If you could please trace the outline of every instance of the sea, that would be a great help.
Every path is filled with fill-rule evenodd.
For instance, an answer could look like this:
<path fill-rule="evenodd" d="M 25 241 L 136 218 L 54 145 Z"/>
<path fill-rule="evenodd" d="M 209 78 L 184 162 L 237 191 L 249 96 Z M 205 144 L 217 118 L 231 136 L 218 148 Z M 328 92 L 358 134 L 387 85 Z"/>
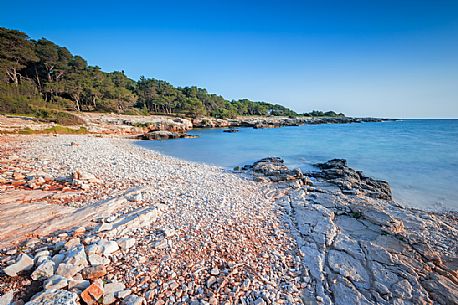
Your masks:
<path fill-rule="evenodd" d="M 186 160 L 215 165 L 229 169 L 248 164 L 265 157 L 276 156 L 283 158 L 288 166 L 301 168 L 305 171 L 316 170 L 314 164 L 336 158 L 346 159 L 352 168 L 363 171 L 368 176 L 388 181 L 392 188 L 394 200 L 406 206 L 427 210 L 440 211 L 458 210 L 458 120 L 450 119 L 407 119 L 403 120 L 369 123 L 307 125 L 265 129 L 240 128 L 238 133 L 226 133 L 221 129 L 195 129 L 188 133 L 199 137 L 161 141 L 139 141 L 137 145 Z"/>

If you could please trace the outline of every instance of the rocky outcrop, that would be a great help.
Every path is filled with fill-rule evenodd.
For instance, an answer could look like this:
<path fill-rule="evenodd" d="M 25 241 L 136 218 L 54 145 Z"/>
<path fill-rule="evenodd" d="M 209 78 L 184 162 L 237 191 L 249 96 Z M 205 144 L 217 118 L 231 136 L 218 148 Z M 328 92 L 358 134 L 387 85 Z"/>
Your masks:
<path fill-rule="evenodd" d="M 181 134 L 185 133 L 193 128 L 193 126 L 190 120 L 186 119 L 178 118 L 174 118 L 176 119 L 170 119 L 154 122 L 148 125 L 148 130 L 151 131 L 168 131 L 176 133 Z"/>
<path fill-rule="evenodd" d="M 100 113 L 80 113 L 79 116 L 85 120 L 87 128 L 90 132 L 106 134 L 138 134 L 150 131 L 168 131 L 176 133 L 185 133 L 193 128 L 191 120 L 182 118 L 167 116 L 151 115 L 147 116 L 139 115 L 104 114 Z"/>
<path fill-rule="evenodd" d="M 451 212 L 442 214 L 406 208 L 399 205 L 392 201 L 384 183 L 380 186 L 360 173 L 348 168 L 344 160 L 332 160 L 320 165 L 321 173 L 313 175 L 313 186 L 284 182 L 273 184 L 277 188 L 276 201 L 284 215 L 285 222 L 290 224 L 291 230 L 301 250 L 306 282 L 304 301 L 308 304 L 456 304 L 458 300 L 457 254 L 458 214 Z M 359 192 L 348 192 L 346 185 L 351 185 L 351 189 L 357 189 Z"/>
<path fill-rule="evenodd" d="M 247 171 L 254 175 L 255 179 L 259 181 L 270 181 L 274 182 L 285 181 L 294 181 L 298 180 L 304 183 L 308 183 L 309 179 L 305 177 L 300 169 L 298 168 L 290 170 L 284 163 L 284 160 L 278 157 L 269 157 L 260 160 L 256 162 L 251 165 L 246 165 L 242 167 L 242 171 Z"/>
<path fill-rule="evenodd" d="M 343 192 L 351 194 L 361 193 L 366 196 L 388 200 L 392 199 L 391 189 L 389 185 L 386 181 L 373 179 L 364 175 L 361 171 L 357 171 L 347 166 L 347 161 L 343 159 L 334 159 L 323 163 L 319 163 L 315 165 L 322 171 L 310 174 L 314 176 L 322 178 L 327 181 L 337 185 Z"/>
<path fill-rule="evenodd" d="M 219 119 L 212 118 L 208 117 L 209 118 L 196 118 L 192 119 L 192 124 L 194 128 L 219 128 L 232 126 L 231 120 Z"/>
<path fill-rule="evenodd" d="M 386 119 L 370 118 L 332 117 L 315 118 L 299 117 L 295 118 L 279 117 L 271 117 L 242 117 L 235 119 L 217 119 L 208 117 L 204 118 L 197 118 L 192 120 L 192 124 L 194 128 L 210 128 L 233 127 L 251 127 L 256 129 L 271 128 L 278 128 L 284 126 L 298 126 L 306 124 L 316 125 L 319 124 L 343 124 L 369 122 L 381 122 Z"/>
<path fill-rule="evenodd" d="M 159 131 L 150 131 L 144 134 L 139 136 L 138 138 L 142 140 L 165 140 L 183 138 L 194 138 L 198 136 L 195 136 L 189 135 L 185 133 L 180 133 L 168 131 L 164 131 L 163 130 Z"/>
<path fill-rule="evenodd" d="M 164 140 L 181 138 L 185 137 L 185 135 L 174 132 L 168 131 L 150 131 L 138 137 L 141 139 L 144 140 Z"/>

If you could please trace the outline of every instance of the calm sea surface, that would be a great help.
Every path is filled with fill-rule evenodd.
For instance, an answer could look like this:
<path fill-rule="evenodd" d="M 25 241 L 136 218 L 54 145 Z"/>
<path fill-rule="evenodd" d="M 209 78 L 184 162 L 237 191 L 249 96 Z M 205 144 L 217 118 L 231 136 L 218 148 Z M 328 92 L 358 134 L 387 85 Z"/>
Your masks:
<path fill-rule="evenodd" d="M 288 165 L 310 170 L 313 163 L 326 161 L 333 158 L 346 158 L 350 166 L 363 171 L 368 175 L 388 181 L 392 187 L 394 196 L 397 201 L 409 206 L 431 210 L 458 210 L 458 120 L 403 120 L 394 122 L 330 125 L 307 125 L 296 127 L 285 127 L 274 129 L 263 129 L 241 128 L 239 133 L 225 133 L 220 129 L 210 129 L 194 130 L 189 133 L 200 137 L 195 139 L 184 139 L 164 141 L 138 141 L 139 145 L 169 155 L 187 160 L 207 163 L 229 168 L 239 165 L 249 164 L 261 158 L 269 156 L 278 156 L 284 158 Z"/>

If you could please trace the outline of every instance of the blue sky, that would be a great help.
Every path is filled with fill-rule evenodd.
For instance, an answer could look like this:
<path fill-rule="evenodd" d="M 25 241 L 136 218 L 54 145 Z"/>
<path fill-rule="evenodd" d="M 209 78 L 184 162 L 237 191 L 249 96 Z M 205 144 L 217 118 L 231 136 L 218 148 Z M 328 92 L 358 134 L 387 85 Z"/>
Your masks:
<path fill-rule="evenodd" d="M 458 117 L 458 1 L 412 1 L 408 0 L 400 1 L 268 1 L 261 1 L 10 1 L 5 1 L 0 12 L 0 26 L 22 30 L 35 39 L 44 37 L 68 48 L 72 52 L 86 58 L 91 65 L 99 65 L 104 71 L 123 70 L 135 80 L 141 75 L 163 79 L 177 86 L 196 85 L 230 99 L 247 98 L 282 104 L 301 112 L 315 109 L 336 111 L 357 116 L 415 117 Z"/>

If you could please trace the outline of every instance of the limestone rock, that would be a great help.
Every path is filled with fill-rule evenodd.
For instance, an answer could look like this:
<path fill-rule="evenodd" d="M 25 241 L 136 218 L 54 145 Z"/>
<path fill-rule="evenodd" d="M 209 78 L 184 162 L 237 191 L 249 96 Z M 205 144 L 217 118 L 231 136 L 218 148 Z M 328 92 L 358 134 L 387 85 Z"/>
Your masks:
<path fill-rule="evenodd" d="M 124 251 L 126 251 L 135 245 L 135 241 L 136 242 L 134 238 L 120 238 L 122 239 L 118 239 L 117 242 L 120 248 Z"/>
<path fill-rule="evenodd" d="M 118 298 L 123 299 L 130 295 L 132 292 L 132 290 L 128 289 L 127 290 L 123 290 L 118 292 L 117 295 Z"/>
<path fill-rule="evenodd" d="M 92 284 L 81 293 L 81 299 L 88 305 L 98 304 L 98 300 L 102 297 L 104 291 L 102 285 L 100 285 L 100 283 L 95 282 Z"/>
<path fill-rule="evenodd" d="M 55 263 L 51 260 L 46 260 L 40 264 L 35 271 L 31 274 L 31 278 L 34 280 L 46 279 L 52 276 L 54 273 Z"/>
<path fill-rule="evenodd" d="M 116 298 L 114 293 L 105 293 L 103 296 L 103 304 L 105 305 L 114 304 L 112 303 L 116 302 Z"/>
<path fill-rule="evenodd" d="M 58 275 L 53 275 L 45 281 L 43 287 L 47 290 L 60 289 L 65 287 L 68 285 L 68 281 L 65 277 Z"/>
<path fill-rule="evenodd" d="M 32 269 L 33 265 L 34 265 L 34 261 L 29 255 L 25 254 L 20 254 L 14 264 L 10 265 L 3 270 L 7 275 L 12 276 L 16 276 L 19 272 Z"/>
<path fill-rule="evenodd" d="M 78 296 L 74 293 L 69 291 L 64 290 L 60 290 L 50 289 L 52 290 L 47 290 L 38 294 L 33 297 L 31 301 L 27 302 L 26 305 L 78 305 L 77 300 Z"/>
<path fill-rule="evenodd" d="M 90 254 L 88 257 L 89 263 L 93 266 L 102 265 L 106 265 L 110 263 L 110 260 L 107 258 L 101 256 L 97 254 Z"/>
<path fill-rule="evenodd" d="M 103 265 L 98 265 L 96 266 L 84 268 L 82 272 L 83 278 L 92 280 L 95 279 L 102 277 L 107 274 L 107 271 L 105 266 Z"/>
<path fill-rule="evenodd" d="M 68 289 L 72 289 L 74 288 L 80 290 L 84 290 L 90 286 L 90 281 L 88 280 L 80 280 L 74 279 L 68 281 Z"/>
<path fill-rule="evenodd" d="M 0 296 L 0 305 L 10 305 L 14 297 L 14 291 L 11 290 Z"/>
<path fill-rule="evenodd" d="M 79 272 L 84 268 L 83 265 L 78 265 L 61 263 L 61 264 L 58 265 L 56 272 L 57 275 L 60 275 L 68 279 L 72 278 L 73 276 Z"/>
<path fill-rule="evenodd" d="M 113 293 L 115 294 L 125 289 L 125 285 L 123 283 L 119 282 L 115 282 L 111 283 L 105 284 L 104 289 L 104 293 Z"/>
<path fill-rule="evenodd" d="M 102 250 L 103 255 L 107 256 L 115 252 L 115 251 L 119 250 L 119 247 L 117 243 L 118 242 L 105 240 L 99 240 L 101 241 L 97 244 L 103 248 L 103 252 Z"/>
<path fill-rule="evenodd" d="M 68 264 L 71 264 L 77 266 L 82 266 L 84 267 L 88 265 L 87 257 L 83 246 L 81 245 L 80 245 L 76 247 L 67 252 L 66 258 L 65 258 L 64 262 Z"/>
<path fill-rule="evenodd" d="M 344 191 L 348 191 L 354 189 L 358 190 L 370 197 L 388 200 L 392 199 L 391 189 L 386 181 L 378 180 L 364 176 L 361 171 L 357 171 L 347 166 L 347 161 L 343 159 L 334 159 L 326 162 L 317 164 L 315 165 L 321 169 L 321 172 L 312 174 L 316 177 L 320 177 L 339 186 Z"/>
<path fill-rule="evenodd" d="M 130 295 L 126 297 L 121 304 L 124 305 L 142 305 L 146 303 L 145 299 L 142 297 L 134 295 Z"/>
<path fill-rule="evenodd" d="M 108 231 L 113 229 L 113 225 L 114 224 L 105 222 L 103 223 L 97 228 L 97 232 L 103 232 Z"/>

